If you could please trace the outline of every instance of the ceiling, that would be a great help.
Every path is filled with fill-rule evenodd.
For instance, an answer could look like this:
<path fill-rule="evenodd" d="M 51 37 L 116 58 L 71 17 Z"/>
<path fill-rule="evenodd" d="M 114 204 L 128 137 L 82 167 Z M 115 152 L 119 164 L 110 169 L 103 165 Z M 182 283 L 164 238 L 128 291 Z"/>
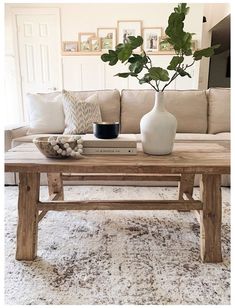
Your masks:
<path fill-rule="evenodd" d="M 219 44 L 221 45 L 220 48 L 216 49 L 215 53 L 218 54 L 230 49 L 230 15 L 229 15 L 226 17 L 215 26 L 212 30 L 212 45 Z"/>

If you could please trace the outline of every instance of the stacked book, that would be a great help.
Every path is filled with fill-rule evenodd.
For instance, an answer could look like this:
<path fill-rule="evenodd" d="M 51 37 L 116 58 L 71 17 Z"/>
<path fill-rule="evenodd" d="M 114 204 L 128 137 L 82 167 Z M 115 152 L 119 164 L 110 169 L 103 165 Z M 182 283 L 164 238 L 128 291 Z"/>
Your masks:
<path fill-rule="evenodd" d="M 82 137 L 83 143 L 83 154 L 87 155 L 92 154 L 100 154 L 105 155 L 103 154 L 113 155 L 118 154 L 118 155 L 122 154 L 129 155 L 136 155 L 137 153 L 137 143 L 136 136 L 133 134 L 120 134 L 117 138 L 113 139 L 100 139 L 96 138 L 93 134 L 87 134 Z"/>

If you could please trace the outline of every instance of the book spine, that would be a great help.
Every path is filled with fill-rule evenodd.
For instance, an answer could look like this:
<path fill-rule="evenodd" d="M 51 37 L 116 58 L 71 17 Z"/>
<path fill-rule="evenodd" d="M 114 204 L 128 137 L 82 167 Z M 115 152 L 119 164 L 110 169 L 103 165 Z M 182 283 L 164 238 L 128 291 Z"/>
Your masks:
<path fill-rule="evenodd" d="M 132 148 L 136 147 L 137 142 L 135 141 L 116 141 L 112 140 L 102 141 L 104 140 L 97 141 L 93 141 L 83 140 L 83 147 L 90 148 Z"/>
<path fill-rule="evenodd" d="M 127 155 L 136 155 L 137 153 L 137 148 L 135 147 L 130 147 L 128 148 L 83 148 L 83 154 L 86 155 L 93 154 L 106 155 L 104 154 L 113 155 L 118 155 L 122 154 Z"/>

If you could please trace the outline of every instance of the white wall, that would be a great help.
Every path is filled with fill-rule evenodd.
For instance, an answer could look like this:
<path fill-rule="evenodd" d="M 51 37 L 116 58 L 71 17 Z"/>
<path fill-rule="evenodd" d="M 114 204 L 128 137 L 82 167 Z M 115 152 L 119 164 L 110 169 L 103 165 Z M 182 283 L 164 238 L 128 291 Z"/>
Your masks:
<path fill-rule="evenodd" d="M 206 16 L 207 20 L 207 24 L 208 30 L 210 30 L 217 24 L 227 16 L 229 15 L 231 10 L 230 3 L 206 3 L 204 6 L 204 15 Z"/>
<path fill-rule="evenodd" d="M 118 4 L 104 3 L 52 4 L 37 4 L 6 4 L 6 38 L 7 42 L 6 55 L 11 54 L 12 61 L 7 60 L 9 65 L 8 70 L 14 73 L 11 77 L 7 77 L 7 87 L 9 105 L 16 104 L 20 93 L 15 92 L 14 97 L 11 97 L 10 85 L 15 83 L 17 78 L 12 76 L 18 72 L 14 69 L 16 53 L 15 55 L 13 34 L 14 30 L 14 16 L 11 15 L 11 8 L 48 7 L 60 8 L 61 16 L 61 37 L 62 41 L 73 40 L 78 40 L 78 32 L 95 32 L 98 27 L 117 27 L 117 20 L 142 20 L 143 27 L 162 27 L 164 31 L 168 22 L 168 17 L 176 5 L 171 3 L 158 3 Z M 112 77 L 114 72 L 120 71 L 120 67 L 111 68 L 100 60 L 100 56 L 76 56 L 70 57 L 62 56 L 63 74 L 63 87 L 71 89 L 117 88 L 139 88 L 140 86 L 134 79 L 124 80 L 117 77 Z M 203 8 L 203 4 L 190 3 L 190 12 L 185 21 L 185 27 L 186 31 L 195 33 L 194 39 L 198 40 L 199 48 L 201 44 Z M 199 80 L 199 62 L 191 71 L 193 78 L 184 77 L 177 80 L 171 87 L 181 89 L 193 88 L 197 89 Z M 153 60 L 156 65 L 166 67 L 172 57 L 168 55 L 162 55 L 160 56 L 153 56 Z"/>

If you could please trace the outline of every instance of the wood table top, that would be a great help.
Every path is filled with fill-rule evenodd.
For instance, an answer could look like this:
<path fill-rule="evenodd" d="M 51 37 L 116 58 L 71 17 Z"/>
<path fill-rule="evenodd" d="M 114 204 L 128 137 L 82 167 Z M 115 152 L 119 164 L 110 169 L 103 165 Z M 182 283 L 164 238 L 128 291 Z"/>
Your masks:
<path fill-rule="evenodd" d="M 160 156 L 151 155 L 143 153 L 141 144 L 138 144 L 138 151 L 137 155 L 87 155 L 81 159 L 66 158 L 64 159 L 50 159 L 43 156 L 33 143 L 24 143 L 12 149 L 5 154 L 5 172 L 43 172 L 52 173 L 60 172 L 67 173 L 69 172 L 76 173 L 146 173 L 150 174 L 157 173 L 161 174 L 188 173 L 205 174 L 203 173 L 218 174 L 230 174 L 230 145 L 229 141 L 187 141 L 176 141 L 172 153 L 168 155 Z"/>

